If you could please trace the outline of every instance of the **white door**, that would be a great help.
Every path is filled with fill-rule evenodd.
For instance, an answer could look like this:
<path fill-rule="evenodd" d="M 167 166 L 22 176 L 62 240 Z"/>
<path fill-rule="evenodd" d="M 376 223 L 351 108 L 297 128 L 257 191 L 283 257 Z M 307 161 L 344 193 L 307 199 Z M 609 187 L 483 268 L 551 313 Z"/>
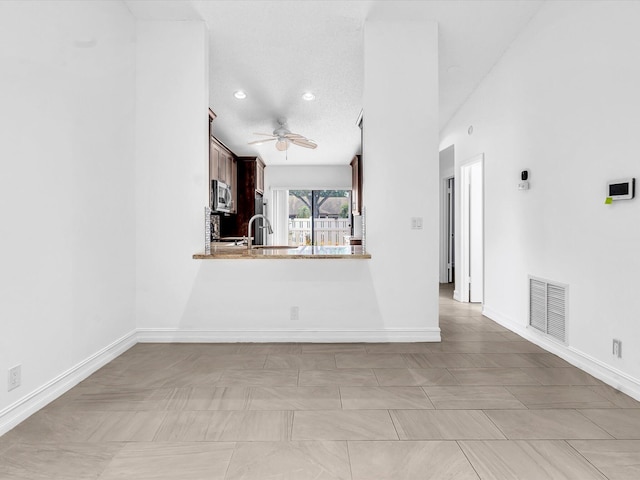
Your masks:
<path fill-rule="evenodd" d="M 461 167 L 462 190 L 461 195 L 461 227 L 462 232 L 461 245 L 461 261 L 462 267 L 461 278 L 462 282 L 461 295 L 461 301 L 483 303 L 483 260 L 484 256 L 483 233 L 483 155 L 475 157 Z"/>

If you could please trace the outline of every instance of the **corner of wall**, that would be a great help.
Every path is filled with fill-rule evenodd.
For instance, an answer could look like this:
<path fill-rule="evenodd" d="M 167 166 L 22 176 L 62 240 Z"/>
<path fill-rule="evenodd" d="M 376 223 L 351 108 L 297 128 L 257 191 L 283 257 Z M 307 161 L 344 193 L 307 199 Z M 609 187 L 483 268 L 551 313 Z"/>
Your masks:
<path fill-rule="evenodd" d="M 111 361 L 132 347 L 137 343 L 137 331 L 132 331 L 67 370 L 29 394 L 10 405 L 0 411 L 0 436 L 6 433 L 30 416 L 72 388 Z"/>

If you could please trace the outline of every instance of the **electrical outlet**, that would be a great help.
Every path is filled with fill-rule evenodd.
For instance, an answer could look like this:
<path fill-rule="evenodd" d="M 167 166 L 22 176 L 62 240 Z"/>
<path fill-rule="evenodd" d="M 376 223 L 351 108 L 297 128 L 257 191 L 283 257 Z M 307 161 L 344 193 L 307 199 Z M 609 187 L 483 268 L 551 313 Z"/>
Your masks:
<path fill-rule="evenodd" d="M 613 343 L 612 354 L 618 358 L 622 358 L 621 346 L 622 348 L 622 343 L 621 341 L 617 339 L 613 339 Z"/>
<path fill-rule="evenodd" d="M 290 310 L 290 320 L 295 321 L 299 320 L 299 307 L 297 306 L 292 306 Z"/>
<path fill-rule="evenodd" d="M 21 365 L 19 365 L 14 367 L 9 370 L 8 387 L 8 392 L 20 386 L 21 384 Z"/>
<path fill-rule="evenodd" d="M 411 217 L 411 229 L 415 229 L 415 230 L 424 228 L 423 227 L 423 217 Z"/>

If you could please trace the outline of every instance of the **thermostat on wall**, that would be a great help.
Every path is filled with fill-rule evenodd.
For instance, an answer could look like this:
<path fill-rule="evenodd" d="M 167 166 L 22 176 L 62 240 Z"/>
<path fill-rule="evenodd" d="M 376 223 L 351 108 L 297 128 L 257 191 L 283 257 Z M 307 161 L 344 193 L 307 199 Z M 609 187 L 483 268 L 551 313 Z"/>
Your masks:
<path fill-rule="evenodd" d="M 630 199 L 634 198 L 635 194 L 635 178 L 629 178 L 625 179 L 613 181 L 608 182 L 608 197 L 614 200 L 623 200 Z"/>

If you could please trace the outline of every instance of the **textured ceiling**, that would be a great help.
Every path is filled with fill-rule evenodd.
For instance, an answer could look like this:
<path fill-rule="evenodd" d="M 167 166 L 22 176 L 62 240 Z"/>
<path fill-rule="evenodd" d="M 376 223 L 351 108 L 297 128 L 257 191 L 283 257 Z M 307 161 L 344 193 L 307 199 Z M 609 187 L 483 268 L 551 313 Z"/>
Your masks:
<path fill-rule="evenodd" d="M 363 76 L 363 27 L 366 19 L 435 20 L 439 25 L 440 127 L 444 125 L 464 102 L 540 7 L 542 0 L 377 1 L 251 0 L 244 1 L 170 0 L 126 0 L 126 4 L 137 18 L 155 20 L 191 20 L 201 18 L 208 24 L 210 40 L 210 105 L 218 116 L 214 123 L 214 134 L 238 155 L 260 155 L 267 165 L 286 164 L 347 164 L 359 149 L 360 132 L 355 123 L 362 106 Z M 278 117 L 287 117 L 289 129 L 317 142 L 320 146 L 315 150 L 291 146 L 287 153 L 277 151 L 272 142 L 255 147 L 246 143 L 257 138 L 252 132 L 272 133 Z M 313 91 L 316 101 L 306 102 L 300 96 L 306 91 Z M 240 102 L 232 94 L 239 89 L 246 91 L 248 97 Z"/>
<path fill-rule="evenodd" d="M 293 2 L 250 1 L 230 2 L 205 2 L 195 4 L 210 28 L 210 105 L 218 116 L 214 123 L 214 133 L 238 155 L 260 154 L 267 164 L 347 164 L 359 149 L 360 133 L 356 121 L 362 106 L 363 71 L 362 30 L 367 2 L 328 2 Z M 288 128 L 317 142 L 319 146 L 315 151 L 292 145 L 286 153 L 277 151 L 273 142 L 258 146 L 247 145 L 248 141 L 259 139 L 252 132 L 271 133 L 277 126 L 279 116 L 288 119 Z M 247 98 L 240 101 L 231 95 L 238 89 L 246 90 Z M 300 98 L 306 90 L 317 95 L 314 101 L 308 102 Z"/>

